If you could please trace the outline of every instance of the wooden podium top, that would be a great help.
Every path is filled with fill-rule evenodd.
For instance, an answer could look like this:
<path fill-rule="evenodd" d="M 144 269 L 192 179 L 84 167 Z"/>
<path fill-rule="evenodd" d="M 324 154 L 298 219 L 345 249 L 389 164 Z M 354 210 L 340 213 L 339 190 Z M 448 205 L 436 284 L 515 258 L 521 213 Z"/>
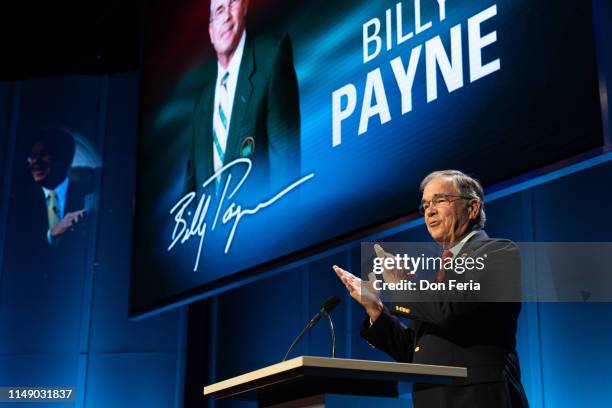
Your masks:
<path fill-rule="evenodd" d="M 363 360 L 305 356 L 301 356 L 203 387 L 204 396 L 213 395 L 222 398 L 242 394 L 290 380 L 311 376 L 354 380 L 432 382 L 446 383 L 453 378 L 467 378 L 467 369 L 463 367 L 442 366 Z"/>

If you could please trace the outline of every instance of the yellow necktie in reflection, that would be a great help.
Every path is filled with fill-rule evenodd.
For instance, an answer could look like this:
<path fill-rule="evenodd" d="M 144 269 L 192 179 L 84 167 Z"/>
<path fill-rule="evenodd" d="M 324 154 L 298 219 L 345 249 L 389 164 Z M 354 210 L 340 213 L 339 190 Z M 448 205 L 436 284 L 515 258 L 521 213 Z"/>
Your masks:
<path fill-rule="evenodd" d="M 48 203 L 47 212 L 48 216 L 49 228 L 52 229 L 56 227 L 60 223 L 59 210 L 57 198 L 57 195 L 55 191 L 50 191 L 48 197 Z"/>

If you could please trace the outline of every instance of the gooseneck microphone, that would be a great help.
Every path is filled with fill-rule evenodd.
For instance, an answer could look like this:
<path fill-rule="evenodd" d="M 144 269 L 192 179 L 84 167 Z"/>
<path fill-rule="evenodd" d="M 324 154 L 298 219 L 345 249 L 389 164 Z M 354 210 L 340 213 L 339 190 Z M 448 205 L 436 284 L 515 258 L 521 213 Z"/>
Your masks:
<path fill-rule="evenodd" d="M 289 354 L 293 349 L 303 338 L 310 329 L 315 326 L 322 316 L 326 316 L 329 322 L 332 338 L 332 357 L 335 357 L 335 335 L 332 322 L 329 313 L 339 304 L 340 300 L 337 296 L 333 295 L 328 297 L 322 305 L 319 311 L 310 321 L 299 334 L 291 344 L 282 361 L 286 360 Z"/>

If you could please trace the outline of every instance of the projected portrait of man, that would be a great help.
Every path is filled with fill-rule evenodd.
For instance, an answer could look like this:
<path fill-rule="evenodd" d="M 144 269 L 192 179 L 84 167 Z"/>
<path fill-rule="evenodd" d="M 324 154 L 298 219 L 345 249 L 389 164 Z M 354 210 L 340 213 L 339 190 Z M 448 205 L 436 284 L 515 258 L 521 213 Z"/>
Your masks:
<path fill-rule="evenodd" d="M 31 216 L 31 222 L 37 225 L 37 235 L 47 241 L 48 245 L 57 247 L 64 241 L 66 236 L 72 233 L 85 216 L 84 205 L 85 189 L 67 177 L 75 152 L 75 142 L 71 134 L 61 129 L 45 129 L 39 131 L 32 139 L 31 148 L 28 158 L 28 167 L 36 187 L 28 203 L 33 209 Z"/>
<path fill-rule="evenodd" d="M 201 91 L 194 108 L 192 144 L 187 169 L 185 192 L 196 191 L 200 195 L 203 184 L 224 166 L 239 158 L 251 159 L 252 167 L 249 183 L 258 185 L 257 191 L 265 192 L 296 180 L 300 170 L 300 119 L 298 85 L 294 67 L 291 42 L 287 34 L 254 35 L 245 28 L 249 0 L 211 0 L 208 28 L 210 40 L 216 54 L 216 62 L 209 67 L 207 82 Z M 210 185 L 209 195 L 222 183 L 230 169 L 218 177 Z"/>

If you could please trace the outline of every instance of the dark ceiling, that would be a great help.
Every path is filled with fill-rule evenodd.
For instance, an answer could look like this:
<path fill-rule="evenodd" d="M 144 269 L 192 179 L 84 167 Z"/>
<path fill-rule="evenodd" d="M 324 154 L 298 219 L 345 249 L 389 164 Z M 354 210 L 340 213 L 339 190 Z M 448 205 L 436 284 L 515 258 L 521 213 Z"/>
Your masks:
<path fill-rule="evenodd" d="M 6 2 L 0 6 L 0 50 L 2 57 L 0 65 L 0 79 L 5 80 L 23 79 L 40 76 L 68 74 L 91 74 L 114 73 L 138 69 L 140 64 L 143 0 L 107 1 L 89 0 L 72 4 L 53 1 L 43 2 Z"/>

